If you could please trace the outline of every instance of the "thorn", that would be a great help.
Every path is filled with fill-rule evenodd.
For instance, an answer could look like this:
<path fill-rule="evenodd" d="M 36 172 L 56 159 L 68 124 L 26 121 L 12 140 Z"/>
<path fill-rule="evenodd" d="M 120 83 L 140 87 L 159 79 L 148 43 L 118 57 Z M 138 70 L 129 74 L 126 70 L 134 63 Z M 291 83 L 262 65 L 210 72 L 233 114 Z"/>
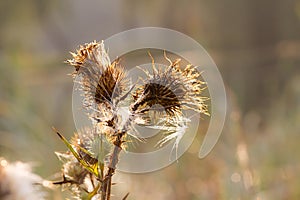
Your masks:
<path fill-rule="evenodd" d="M 148 52 L 149 57 L 150 55 L 151 60 L 153 73 L 157 73 L 157 70 L 155 66 L 155 61 L 153 57 L 150 52 L 149 50 Z"/>
<path fill-rule="evenodd" d="M 166 50 L 164 50 L 164 57 L 170 64 L 171 65 L 172 65 L 172 61 L 168 58 L 166 54 Z"/>
<path fill-rule="evenodd" d="M 57 135 L 62 139 L 64 139 L 64 137 L 59 133 L 55 127 L 52 127 L 53 131 L 56 132 Z"/>
<path fill-rule="evenodd" d="M 153 57 L 150 51 L 147 52 L 150 58 L 151 58 L 152 64 L 153 66 L 155 62 Z"/>
<path fill-rule="evenodd" d="M 123 198 L 122 200 L 126 200 L 129 195 L 129 193 L 127 193 Z"/>

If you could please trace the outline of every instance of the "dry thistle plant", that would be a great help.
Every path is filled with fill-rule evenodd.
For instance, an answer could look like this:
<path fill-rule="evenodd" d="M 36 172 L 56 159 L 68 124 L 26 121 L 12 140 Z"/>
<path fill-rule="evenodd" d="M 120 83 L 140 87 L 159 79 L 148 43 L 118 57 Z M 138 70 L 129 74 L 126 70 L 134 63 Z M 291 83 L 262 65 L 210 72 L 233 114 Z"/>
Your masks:
<path fill-rule="evenodd" d="M 40 200 L 45 199 L 46 193 L 42 189 L 43 184 L 46 183 L 41 177 L 31 172 L 31 168 L 30 164 L 21 162 L 10 163 L 6 160 L 4 158 L 0 158 L 0 199 L 5 200 Z"/>
<path fill-rule="evenodd" d="M 170 65 L 165 69 L 156 66 L 152 57 L 152 72 L 145 70 L 147 77 L 140 85 L 136 83 L 131 86 L 125 70 L 120 64 L 118 60 L 111 62 L 105 50 L 103 43 L 93 42 L 81 46 L 75 53 L 71 53 L 73 58 L 66 62 L 75 68 L 73 75 L 74 81 L 78 82 L 83 93 L 83 106 L 86 110 L 93 126 L 80 131 L 74 135 L 70 142 L 66 139 L 57 131 L 56 132 L 68 148 L 68 152 L 56 153 L 59 159 L 63 162 L 62 171 L 62 180 L 53 183 L 71 191 L 76 199 L 94 199 L 109 200 L 111 197 L 112 178 L 115 172 L 119 159 L 120 152 L 126 149 L 128 142 L 134 140 L 142 140 L 134 127 L 137 124 L 161 130 L 163 133 L 163 137 L 158 144 L 162 145 L 174 139 L 174 148 L 177 149 L 179 142 L 188 126 L 189 118 L 184 114 L 183 110 L 192 110 L 198 113 L 208 114 L 207 107 L 205 103 L 206 98 L 201 96 L 205 83 L 200 80 L 200 75 L 193 65 L 187 65 L 183 70 L 180 66 L 180 59 L 172 61 L 165 57 L 169 61 Z M 119 112 L 120 104 L 125 101 L 130 102 L 128 110 L 128 116 L 124 119 Z M 151 117 L 153 113 L 158 113 L 160 118 L 156 124 L 151 123 Z M 123 199 L 127 198 L 128 194 L 126 194 Z"/>

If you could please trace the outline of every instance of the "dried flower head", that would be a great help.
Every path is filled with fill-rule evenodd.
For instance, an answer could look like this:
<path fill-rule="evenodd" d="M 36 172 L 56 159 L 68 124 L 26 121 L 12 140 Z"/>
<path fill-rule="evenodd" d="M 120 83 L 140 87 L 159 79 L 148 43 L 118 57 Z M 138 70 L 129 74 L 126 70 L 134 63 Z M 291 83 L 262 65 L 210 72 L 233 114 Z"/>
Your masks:
<path fill-rule="evenodd" d="M 37 175 L 32 173 L 30 165 L 22 162 L 9 163 L 4 159 L 0 157 L 0 199 L 5 200 L 40 200 L 45 198 L 45 192 L 41 191 L 41 187 L 43 179 Z"/>
<path fill-rule="evenodd" d="M 62 189 L 71 191 L 74 195 L 74 197 L 80 198 L 82 194 L 82 193 L 86 193 L 88 187 L 85 182 L 85 180 L 90 178 L 91 177 L 89 171 L 83 167 L 73 155 L 69 152 L 62 153 L 56 152 L 56 154 L 60 160 L 61 161 L 63 162 L 62 171 L 63 176 L 63 180 L 61 181 L 54 182 L 54 184 L 63 186 Z"/>
<path fill-rule="evenodd" d="M 71 191 L 76 198 L 81 199 L 82 195 L 86 195 L 88 192 L 93 190 L 94 188 L 94 183 L 96 183 L 96 180 L 89 171 L 82 166 L 74 156 L 67 152 L 65 153 L 60 153 L 56 152 L 56 154 L 63 163 L 62 170 L 63 176 L 63 180 L 54 182 L 52 183 L 54 184 L 63 186 L 62 189 Z"/>
<path fill-rule="evenodd" d="M 103 42 L 101 43 L 94 41 L 95 42 L 88 43 L 80 47 L 76 52 L 77 53 L 70 52 L 73 57 L 74 58 L 66 61 L 71 65 L 74 66 L 76 71 L 74 74 L 78 73 L 80 69 L 84 66 L 88 66 L 91 64 L 97 63 L 99 64 L 98 68 L 103 69 L 110 65 L 110 60 L 104 48 L 104 46 Z"/>
<path fill-rule="evenodd" d="M 63 175 L 63 180 L 55 183 L 64 185 L 74 193 L 77 198 L 87 195 L 88 199 L 97 198 L 101 198 L 101 200 L 109 200 L 111 195 L 112 176 L 115 172 L 121 150 L 125 149 L 125 144 L 133 138 L 141 140 L 134 125 L 138 123 L 164 132 L 163 138 L 157 144 L 162 145 L 173 139 L 175 140 L 173 147 L 177 149 L 180 141 L 184 135 L 190 121 L 189 117 L 183 112 L 187 110 L 192 110 L 197 113 L 208 114 L 207 107 L 205 101 L 208 99 L 202 96 L 202 92 L 205 88 L 205 82 L 200 80 L 201 75 L 194 66 L 188 65 L 183 68 L 180 67 L 180 59 L 173 61 L 164 56 L 170 63 L 169 67 L 163 68 L 155 65 L 152 57 L 152 73 L 144 69 L 147 76 L 140 85 L 135 84 L 129 88 L 129 80 L 124 69 L 120 64 L 118 60 L 111 62 L 105 50 L 103 43 L 92 42 L 81 46 L 75 53 L 71 53 L 73 58 L 67 61 L 71 65 L 75 67 L 75 72 L 73 73 L 74 81 L 79 84 L 79 88 L 83 93 L 83 106 L 87 110 L 93 126 L 92 128 L 85 129 L 75 134 L 70 142 L 65 139 L 60 133 L 56 132 L 66 145 L 70 151 L 56 154 L 63 163 L 62 171 Z M 124 110 L 119 102 L 131 100 L 129 107 Z M 153 119 L 152 114 L 158 114 L 159 118 L 158 123 L 148 123 Z"/>
<path fill-rule="evenodd" d="M 126 90 L 128 86 L 128 82 L 125 78 L 125 72 L 122 66 L 120 65 L 118 59 L 111 63 L 109 58 L 104 48 L 103 41 L 102 43 L 92 42 L 79 47 L 81 48 L 76 53 L 72 53 L 73 59 L 66 61 L 71 65 L 75 67 L 75 71 L 73 75 L 80 84 L 80 88 L 84 94 L 84 106 L 89 112 L 91 110 L 90 117 L 98 121 L 107 121 L 111 119 L 116 105 L 115 105 L 122 96 L 122 95 Z"/>
<path fill-rule="evenodd" d="M 135 101 L 132 107 L 132 111 L 136 113 L 143 113 L 148 112 L 153 105 L 160 105 L 156 111 L 161 112 L 166 112 L 169 117 L 178 117 L 182 116 L 182 111 L 186 109 L 191 109 L 197 112 L 201 113 L 208 114 L 207 107 L 205 103 L 206 98 L 202 97 L 203 84 L 204 86 L 206 82 L 199 80 L 200 74 L 192 65 L 188 65 L 182 70 L 180 67 L 180 59 L 178 59 L 173 62 L 170 61 L 170 65 L 166 69 L 158 68 L 153 64 L 153 74 L 146 72 L 148 79 L 144 80 L 144 84 L 132 95 Z"/>
<path fill-rule="evenodd" d="M 74 147 L 81 158 L 91 165 L 95 164 L 98 162 L 104 163 L 106 162 L 108 158 L 107 158 L 111 149 L 111 145 L 109 144 L 112 142 L 106 139 L 108 139 L 112 140 L 112 136 L 108 136 L 106 135 L 109 131 L 103 128 L 107 127 L 111 128 L 107 126 L 102 126 L 100 130 L 96 131 L 98 129 L 93 129 L 87 128 L 83 129 L 76 134 L 76 132 L 74 135 L 72 139 L 71 138 L 71 143 Z"/>
<path fill-rule="evenodd" d="M 152 66 L 152 74 L 148 71 L 144 70 L 144 71 L 148 77 L 141 86 L 137 89 L 133 95 L 134 102 L 131 107 L 132 112 L 136 115 L 138 119 L 142 118 L 147 120 L 136 120 L 150 128 L 162 130 L 165 136 L 157 143 L 160 146 L 171 140 L 175 139 L 173 148 L 177 150 L 179 143 L 185 132 L 188 126 L 190 119 L 185 115 L 183 111 L 188 110 L 192 110 L 198 113 L 209 115 L 206 103 L 205 102 L 208 98 L 202 96 L 202 92 L 205 88 L 205 82 L 200 80 L 201 74 L 197 71 L 195 67 L 189 64 L 182 69 L 180 66 L 180 59 L 177 59 L 173 62 L 165 56 L 165 58 L 169 61 L 170 65 L 164 69 L 155 65 L 153 59 Z M 158 122 L 148 124 L 151 112 L 158 113 L 159 118 Z"/>

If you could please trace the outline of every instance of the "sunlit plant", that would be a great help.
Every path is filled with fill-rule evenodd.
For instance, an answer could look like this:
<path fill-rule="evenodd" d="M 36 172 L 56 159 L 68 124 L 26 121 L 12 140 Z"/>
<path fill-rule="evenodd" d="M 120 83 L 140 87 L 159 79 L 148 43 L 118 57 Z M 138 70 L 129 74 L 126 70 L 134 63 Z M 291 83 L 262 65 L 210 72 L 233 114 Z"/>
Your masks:
<path fill-rule="evenodd" d="M 45 199 L 46 193 L 42 190 L 42 186 L 47 186 L 48 182 L 43 180 L 39 175 L 32 173 L 32 168 L 30 164 L 18 161 L 13 163 L 8 162 L 6 159 L 0 157 L 0 200 L 40 200 Z"/>
<path fill-rule="evenodd" d="M 115 173 L 119 159 L 120 152 L 126 149 L 129 143 L 135 140 L 145 142 L 134 127 L 136 124 L 161 130 L 163 136 L 157 145 L 163 145 L 174 139 L 174 149 L 177 150 L 180 140 L 183 136 L 190 120 L 182 111 L 187 110 L 192 110 L 198 113 L 208 114 L 206 103 L 207 98 L 202 96 L 202 92 L 206 83 L 200 80 L 201 75 L 191 64 L 181 68 L 179 58 L 172 62 L 165 54 L 165 59 L 169 62 L 169 66 L 165 68 L 156 66 L 152 57 L 152 70 L 143 70 L 147 78 L 141 80 L 140 84 L 136 83 L 130 84 L 126 71 L 121 65 L 118 59 L 111 62 L 103 43 L 93 42 L 81 46 L 75 53 L 71 53 L 73 58 L 66 62 L 75 68 L 73 75 L 74 81 L 78 83 L 83 94 L 83 106 L 93 126 L 76 132 L 69 142 L 64 136 L 54 129 L 68 148 L 68 152 L 55 152 L 62 164 L 62 179 L 53 183 L 71 191 L 76 199 L 93 199 L 110 200 L 112 192 L 112 178 Z M 122 117 L 119 111 L 121 103 L 129 102 L 128 114 L 126 118 Z M 156 124 L 152 123 L 152 113 L 158 113 L 159 119 Z M 127 199 L 127 193 L 122 199 Z"/>

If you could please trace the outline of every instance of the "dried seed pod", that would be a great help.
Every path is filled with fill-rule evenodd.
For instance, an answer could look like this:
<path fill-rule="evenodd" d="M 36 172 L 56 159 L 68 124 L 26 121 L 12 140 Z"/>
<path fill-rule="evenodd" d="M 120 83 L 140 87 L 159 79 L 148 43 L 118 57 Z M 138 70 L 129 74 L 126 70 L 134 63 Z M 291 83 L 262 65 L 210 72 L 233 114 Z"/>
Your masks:
<path fill-rule="evenodd" d="M 189 116 L 186 116 L 183 111 L 192 110 L 198 113 L 209 115 L 206 103 L 207 98 L 202 96 L 202 92 L 205 88 L 205 82 L 200 80 L 201 75 L 193 65 L 186 65 L 185 68 L 181 69 L 180 64 L 180 58 L 172 62 L 166 57 L 166 58 L 171 64 L 163 70 L 163 67 L 156 67 L 153 61 L 153 71 L 152 75 L 149 71 L 144 71 L 148 75 L 148 79 L 144 80 L 144 84 L 137 89 L 133 95 L 134 102 L 131 106 L 131 110 L 137 118 L 136 122 L 141 120 L 141 124 L 145 125 L 149 128 L 157 129 L 163 132 L 163 137 L 157 144 L 161 146 L 169 141 L 176 139 L 173 148 L 177 151 L 180 140 L 184 135 L 190 121 Z M 151 120 L 151 113 L 159 113 L 159 117 L 158 121 Z M 153 123 L 146 123 L 150 121 Z"/>
<path fill-rule="evenodd" d="M 87 111 L 90 118 L 94 120 L 103 122 L 111 120 L 118 101 L 126 91 L 128 87 L 128 82 L 125 78 L 126 74 L 123 68 L 120 64 L 118 59 L 111 63 L 109 58 L 104 48 L 104 44 L 103 43 L 92 42 L 79 47 L 81 48 L 75 52 L 77 53 L 71 53 L 74 58 L 67 61 L 70 65 L 75 66 L 75 71 L 73 74 L 75 81 L 79 83 L 80 89 L 82 90 L 84 98 L 83 104 Z"/>
<path fill-rule="evenodd" d="M 112 146 L 112 137 L 107 129 L 104 129 L 105 127 L 109 129 L 109 127 L 105 126 L 100 126 L 101 130 L 97 129 L 93 129 L 87 128 L 81 130 L 76 134 L 74 134 L 73 138 L 72 138 L 70 143 L 74 145 L 76 150 L 83 160 L 84 159 L 88 164 L 92 165 L 100 161 L 101 163 L 105 163 L 106 161 Z M 98 131 L 95 130 L 100 130 Z"/>
<path fill-rule="evenodd" d="M 53 184 L 58 185 L 62 185 L 62 189 L 70 191 L 74 196 L 74 198 L 78 199 L 82 199 L 80 197 L 85 194 L 92 191 L 95 187 L 95 183 L 97 182 L 97 178 L 95 176 L 79 163 L 77 159 L 69 152 L 59 153 L 60 152 L 55 152 L 59 160 L 63 162 L 62 169 L 62 180 L 53 182 Z M 91 160 L 86 161 L 87 162 Z"/>
<path fill-rule="evenodd" d="M 10 163 L 3 158 L 0 158 L 0 199 L 5 200 L 13 200 L 17 199 L 30 200 L 38 200 L 45 199 L 45 192 L 41 191 L 41 187 L 43 179 L 37 175 L 31 172 L 31 167 L 29 164 L 21 162 Z"/>
<path fill-rule="evenodd" d="M 144 83 L 133 95 L 134 102 L 131 107 L 131 110 L 136 113 L 144 113 L 149 111 L 152 106 L 157 104 L 163 107 L 155 111 L 161 112 L 165 111 L 169 117 L 177 117 L 182 115 L 182 110 L 191 109 L 197 112 L 201 113 L 208 114 L 207 107 L 205 103 L 206 98 L 202 97 L 201 94 L 203 89 L 204 81 L 199 80 L 200 74 L 192 65 L 188 65 L 182 70 L 179 65 L 180 60 L 175 60 L 164 70 L 153 65 L 153 74 L 148 77 L 148 80 L 145 80 Z"/>

